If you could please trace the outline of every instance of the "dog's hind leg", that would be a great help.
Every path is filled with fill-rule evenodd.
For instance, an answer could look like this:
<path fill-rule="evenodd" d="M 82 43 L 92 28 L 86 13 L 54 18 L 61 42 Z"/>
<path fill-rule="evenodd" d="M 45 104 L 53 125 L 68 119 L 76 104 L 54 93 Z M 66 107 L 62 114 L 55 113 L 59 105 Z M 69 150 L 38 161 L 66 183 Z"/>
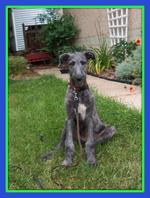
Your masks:
<path fill-rule="evenodd" d="M 42 161 L 46 161 L 52 158 L 53 155 L 60 149 L 65 145 L 66 133 L 66 124 L 65 122 L 65 126 L 63 130 L 62 131 L 61 138 L 59 144 L 57 145 L 52 149 L 51 149 L 45 154 L 40 157 Z"/>
<path fill-rule="evenodd" d="M 95 133 L 94 144 L 101 143 L 103 143 L 107 141 L 112 138 L 112 137 L 115 133 L 116 131 L 115 127 L 111 126 L 107 126 L 104 130 L 99 133 L 100 134 Z"/>

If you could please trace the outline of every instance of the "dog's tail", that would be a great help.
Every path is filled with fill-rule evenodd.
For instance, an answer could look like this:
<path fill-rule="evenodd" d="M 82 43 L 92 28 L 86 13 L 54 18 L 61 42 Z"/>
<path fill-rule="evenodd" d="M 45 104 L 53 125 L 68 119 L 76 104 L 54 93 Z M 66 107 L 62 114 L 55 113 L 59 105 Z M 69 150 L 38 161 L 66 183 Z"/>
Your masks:
<path fill-rule="evenodd" d="M 47 153 L 43 154 L 40 158 L 42 161 L 46 161 L 50 159 L 55 155 L 53 154 L 56 154 L 59 149 L 63 148 L 65 144 L 66 134 L 66 129 L 65 127 L 62 131 L 61 138 L 59 144 L 57 144 L 54 148 L 49 150 Z"/>
<path fill-rule="evenodd" d="M 107 141 L 112 138 L 113 135 L 115 134 L 116 130 L 114 126 L 106 126 L 108 127 L 104 127 L 106 128 L 98 134 L 96 134 L 95 140 L 95 144 L 99 143 L 103 143 Z"/>
<path fill-rule="evenodd" d="M 42 161 L 46 161 L 50 159 L 54 156 L 54 153 L 55 155 L 60 148 L 61 150 L 62 145 L 60 143 L 52 149 L 47 152 L 48 153 L 43 154 L 40 158 Z"/>

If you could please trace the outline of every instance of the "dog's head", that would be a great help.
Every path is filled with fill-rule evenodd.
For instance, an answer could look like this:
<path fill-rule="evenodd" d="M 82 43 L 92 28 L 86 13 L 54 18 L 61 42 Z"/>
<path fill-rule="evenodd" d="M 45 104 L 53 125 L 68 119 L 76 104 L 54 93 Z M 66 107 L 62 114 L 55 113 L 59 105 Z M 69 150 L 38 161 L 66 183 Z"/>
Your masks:
<path fill-rule="evenodd" d="M 70 75 L 70 77 L 74 82 L 77 86 L 82 86 L 85 81 L 86 77 L 87 61 L 90 59 L 95 59 L 95 56 L 93 52 L 91 51 L 85 51 L 87 52 L 82 52 L 68 53 L 62 54 L 59 58 L 59 65 L 60 67 L 64 65 L 67 68 Z"/>

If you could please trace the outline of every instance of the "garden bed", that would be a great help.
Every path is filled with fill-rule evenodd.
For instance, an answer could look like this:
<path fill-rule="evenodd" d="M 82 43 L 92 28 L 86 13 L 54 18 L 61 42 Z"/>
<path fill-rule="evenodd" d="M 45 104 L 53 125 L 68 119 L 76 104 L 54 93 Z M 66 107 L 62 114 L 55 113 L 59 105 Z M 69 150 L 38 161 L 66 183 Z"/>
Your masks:
<path fill-rule="evenodd" d="M 112 69 L 107 69 L 107 70 L 102 72 L 100 75 L 92 73 L 93 72 L 88 72 L 88 76 L 89 75 L 100 78 L 112 81 L 123 83 L 130 84 L 134 84 L 134 80 L 121 80 L 117 79 L 115 75 L 115 71 Z"/>
<path fill-rule="evenodd" d="M 129 84 L 138 85 L 141 83 L 136 82 L 135 79 L 131 80 L 123 80 L 123 79 L 121 80 L 117 79 L 115 75 L 115 70 L 111 68 L 112 69 L 107 69 L 100 74 L 101 75 L 95 74 L 93 73 L 88 71 L 87 74 L 88 72 L 88 76 L 89 75 L 103 79 L 117 82 Z M 62 74 L 66 74 L 68 73 L 68 69 L 62 68 L 64 69 L 60 69 L 60 71 Z"/>

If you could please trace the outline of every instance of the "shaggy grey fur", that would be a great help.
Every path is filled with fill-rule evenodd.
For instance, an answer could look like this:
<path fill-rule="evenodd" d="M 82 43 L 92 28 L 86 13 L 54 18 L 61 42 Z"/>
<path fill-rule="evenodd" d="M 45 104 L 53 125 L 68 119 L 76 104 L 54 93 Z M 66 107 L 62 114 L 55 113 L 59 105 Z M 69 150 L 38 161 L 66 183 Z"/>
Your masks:
<path fill-rule="evenodd" d="M 113 136 L 115 132 L 115 128 L 112 126 L 105 126 L 100 119 L 97 113 L 95 105 L 95 100 L 93 95 L 87 87 L 86 81 L 86 77 L 87 61 L 95 58 L 94 54 L 90 51 L 88 51 L 83 53 L 79 52 L 71 53 L 64 54 L 60 56 L 60 65 L 68 65 L 69 70 L 70 80 L 72 82 L 72 86 L 68 86 L 68 87 L 65 99 L 65 104 L 67 113 L 67 117 L 61 138 L 61 141 L 58 147 L 65 145 L 65 158 L 62 164 L 65 166 L 70 166 L 72 163 L 72 159 L 74 151 L 74 139 L 76 139 L 76 120 L 74 102 L 74 91 L 72 87 L 78 88 L 78 100 L 79 98 L 78 105 L 79 116 L 80 128 L 80 133 L 82 142 L 85 142 L 85 149 L 87 156 L 87 162 L 90 164 L 96 164 L 94 145 L 97 143 L 102 143 L 107 140 L 108 140 Z"/>
<path fill-rule="evenodd" d="M 95 101 L 94 97 L 89 89 L 87 85 L 86 80 L 87 61 L 90 59 L 96 59 L 92 51 L 88 51 L 83 53 L 77 52 L 64 54 L 60 56 L 60 66 L 64 65 L 69 68 L 69 72 L 71 85 L 69 85 L 67 91 L 65 99 L 65 104 L 66 108 L 67 116 L 65 123 L 65 126 L 62 132 L 60 143 L 52 150 L 51 150 L 41 157 L 42 160 L 47 160 L 53 156 L 61 147 L 65 146 L 65 158 L 62 164 L 65 166 L 70 166 L 72 163 L 72 159 L 74 151 L 74 140 L 77 140 L 76 113 L 75 115 L 76 111 L 74 97 L 75 99 L 75 93 L 77 93 L 78 97 L 77 110 L 78 108 L 79 118 L 80 132 L 80 136 L 82 143 L 85 143 L 85 149 L 87 156 L 87 162 L 90 164 L 96 164 L 94 145 L 97 143 L 102 143 L 108 140 L 113 136 L 115 132 L 115 128 L 112 126 L 105 126 L 100 119 L 97 113 L 95 105 Z M 73 90 L 76 89 L 76 92 Z"/>

